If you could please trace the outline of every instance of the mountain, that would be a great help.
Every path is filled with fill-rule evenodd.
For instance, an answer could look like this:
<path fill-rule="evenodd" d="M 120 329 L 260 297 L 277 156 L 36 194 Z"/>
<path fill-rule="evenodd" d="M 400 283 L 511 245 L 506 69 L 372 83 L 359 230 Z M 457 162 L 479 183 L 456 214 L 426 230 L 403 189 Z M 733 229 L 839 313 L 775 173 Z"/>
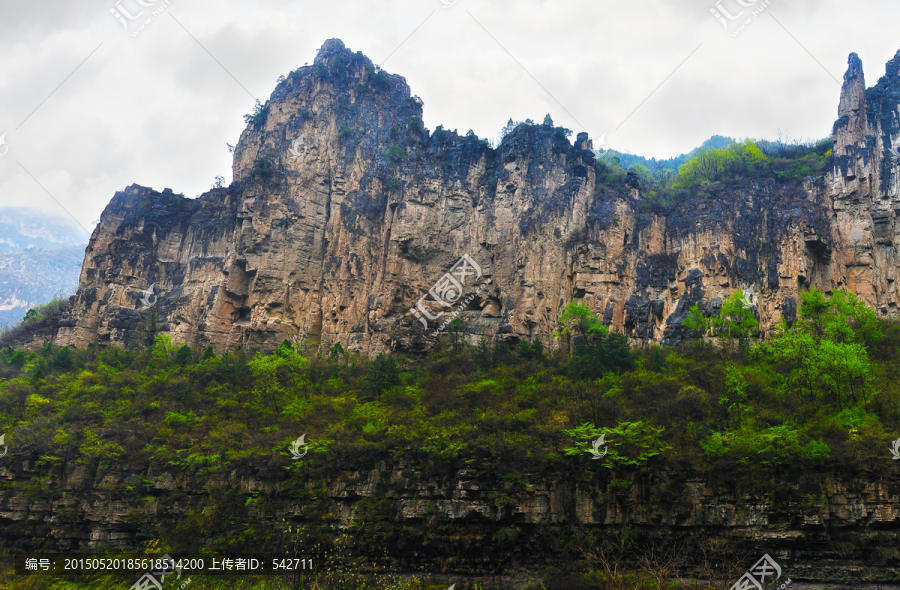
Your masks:
<path fill-rule="evenodd" d="M 495 150 L 476 137 L 422 128 L 422 106 L 402 77 L 379 70 L 369 59 L 333 38 L 322 46 L 313 64 L 290 73 L 251 115 L 234 151 L 234 183 L 192 199 L 133 185 L 116 194 L 106 208 L 87 248 L 77 295 L 55 338 L 58 344 L 75 345 L 145 342 L 149 330 L 165 332 L 176 342 L 227 350 L 239 346 L 270 351 L 285 339 L 304 340 L 373 355 L 387 351 L 424 352 L 434 345 L 440 325 L 457 316 L 470 342 L 483 336 L 509 341 L 538 338 L 551 347 L 558 314 L 571 301 L 584 301 L 604 323 L 639 343 L 679 343 L 691 335 L 681 324 L 692 305 L 711 316 L 736 289 L 753 289 L 753 308 L 764 334 L 796 318 L 798 293 L 814 286 L 827 293 L 845 287 L 857 293 L 883 317 L 897 317 L 899 165 L 889 151 L 899 131 L 900 51 L 875 86 L 866 89 L 860 59 L 852 53 L 842 87 L 831 152 L 815 175 L 795 161 L 788 170 L 706 183 L 682 190 L 662 207 L 634 175 L 617 182 L 597 163 L 586 132 L 570 144 L 565 130 L 551 125 L 519 124 Z M 140 294 L 152 286 L 157 299 L 147 306 Z"/>
<path fill-rule="evenodd" d="M 84 255 L 86 233 L 69 220 L 48 215 L 36 209 L 5 207 L 0 209 L 0 328 L 13 325 L 22 320 L 28 309 L 57 298 L 67 298 L 77 290 L 79 272 Z"/>
<path fill-rule="evenodd" d="M 702 143 L 701 146 L 687 153 L 664 160 L 655 159 L 609 149 L 598 153 L 598 157 L 608 160 L 616 157 L 619 163 L 626 169 L 638 164 L 645 166 L 651 171 L 666 170 L 677 173 L 680 166 L 704 148 L 721 149 L 730 145 L 736 141 L 732 138 L 718 135 L 714 135 Z"/>
<path fill-rule="evenodd" d="M 57 249 L 69 246 L 84 245 L 88 236 L 85 232 L 70 220 L 50 215 L 36 209 L 17 207 L 0 207 L 0 253 L 11 252 L 23 252 L 29 249 Z"/>

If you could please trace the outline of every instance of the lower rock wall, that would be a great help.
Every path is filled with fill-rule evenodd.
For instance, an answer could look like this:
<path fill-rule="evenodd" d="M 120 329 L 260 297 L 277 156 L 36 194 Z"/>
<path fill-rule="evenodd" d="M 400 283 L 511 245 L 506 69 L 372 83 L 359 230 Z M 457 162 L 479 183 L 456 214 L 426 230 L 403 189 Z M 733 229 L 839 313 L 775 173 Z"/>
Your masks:
<path fill-rule="evenodd" d="M 0 553 L 112 550 L 138 552 L 152 539 L 160 539 L 174 551 L 199 551 L 241 541 L 249 551 L 281 549 L 288 526 L 330 536 L 348 534 L 351 541 L 344 555 L 364 569 L 378 563 L 399 570 L 464 575 L 514 575 L 526 570 L 577 570 L 591 566 L 585 555 L 604 539 L 616 539 L 625 531 L 640 543 L 678 550 L 683 558 L 696 557 L 702 547 L 722 542 L 739 557 L 753 561 L 768 552 L 792 580 L 838 583 L 900 582 L 900 478 L 861 474 L 849 475 L 810 471 L 778 474 L 770 480 L 745 481 L 679 473 L 612 474 L 600 465 L 588 464 L 576 471 L 500 477 L 491 471 L 403 458 L 368 469 L 317 468 L 296 464 L 289 476 L 276 476 L 285 466 L 260 468 L 254 475 L 188 475 L 171 472 L 153 473 L 124 466 L 99 468 L 70 463 L 57 475 L 42 472 L 31 459 L 13 458 L 0 465 Z"/>

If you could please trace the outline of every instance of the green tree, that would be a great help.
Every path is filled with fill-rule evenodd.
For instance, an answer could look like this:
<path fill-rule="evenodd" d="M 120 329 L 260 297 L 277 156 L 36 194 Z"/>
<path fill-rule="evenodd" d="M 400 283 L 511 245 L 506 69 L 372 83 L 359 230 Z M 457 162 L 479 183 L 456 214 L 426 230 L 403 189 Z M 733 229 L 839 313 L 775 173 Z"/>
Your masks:
<path fill-rule="evenodd" d="M 606 329 L 586 304 L 573 302 L 565 306 L 564 310 L 558 317 L 558 323 L 561 327 L 557 334 L 568 335 L 583 336 L 591 332 L 595 332 L 606 331 Z"/>
<path fill-rule="evenodd" d="M 683 320 L 681 325 L 690 330 L 692 337 L 697 338 L 706 335 L 709 328 L 709 323 L 707 319 L 700 310 L 698 305 L 695 304 L 689 308 L 689 313 L 685 319 Z"/>
<path fill-rule="evenodd" d="M 655 179 L 653 174 L 648 167 L 638 163 L 632 165 L 629 169 L 637 175 L 641 185 L 641 187 L 647 187 L 655 183 Z"/>
<path fill-rule="evenodd" d="M 744 351 L 750 339 L 759 335 L 759 323 L 752 311 L 747 305 L 743 291 L 738 288 L 732 295 L 722 302 L 720 313 L 718 317 L 713 318 L 709 321 L 713 335 L 724 339 L 726 344 L 736 340 L 740 351 Z"/>
<path fill-rule="evenodd" d="M 150 352 L 151 352 L 152 357 L 160 361 L 168 361 L 175 350 L 170 337 L 165 334 L 157 334 Z"/>
<path fill-rule="evenodd" d="M 258 127 L 266 122 L 269 112 L 269 105 L 267 102 L 265 105 L 261 104 L 259 100 L 256 100 L 252 113 L 244 116 L 245 124 Z"/>
<path fill-rule="evenodd" d="M 868 349 L 883 336 L 874 311 L 853 293 L 845 290 L 839 290 L 828 299 L 816 288 L 801 294 L 800 312 L 802 327 L 819 341 L 826 339 L 841 343 L 860 343 Z"/>
<path fill-rule="evenodd" d="M 380 393 L 400 384 L 400 367 L 393 355 L 388 355 L 381 353 L 372 362 L 370 366 L 369 383 L 369 391 L 374 394 Z"/>
<path fill-rule="evenodd" d="M 530 342 L 525 339 L 520 340 L 518 345 L 517 354 L 518 357 L 524 360 L 534 360 L 539 361 L 543 360 L 544 352 L 543 346 L 539 338 L 535 338 Z"/>
<path fill-rule="evenodd" d="M 493 365 L 492 351 L 486 338 L 483 335 L 479 340 L 472 354 L 474 363 L 482 370 L 487 370 Z"/>
<path fill-rule="evenodd" d="M 565 454 L 571 456 L 582 456 L 586 453 L 593 455 L 591 442 L 601 436 L 605 438 L 606 455 L 604 457 L 604 466 L 611 469 L 630 467 L 645 469 L 651 459 L 673 448 L 662 439 L 665 428 L 651 425 L 642 421 L 629 422 L 625 421 L 612 428 L 598 428 L 586 423 L 570 430 L 563 430 L 563 432 L 579 441 L 588 441 L 587 445 L 564 448 Z"/>
<path fill-rule="evenodd" d="M 783 320 L 773 338 L 759 348 L 760 352 L 779 369 L 775 374 L 777 385 L 783 396 L 797 407 L 802 404 L 814 404 L 823 399 L 835 402 L 840 410 L 858 403 L 866 405 L 872 396 L 872 366 L 866 343 L 875 343 L 882 335 L 872 310 L 851 293 L 840 291 L 828 299 L 818 290 L 814 290 L 801 294 L 800 317 L 797 323 L 789 327 Z"/>
<path fill-rule="evenodd" d="M 542 124 L 548 126 L 553 127 L 554 124 L 552 119 L 549 113 L 548 112 L 543 120 Z"/>
<path fill-rule="evenodd" d="M 811 463 L 819 463 L 828 458 L 831 449 L 820 439 L 804 441 L 805 437 L 801 430 L 790 424 L 770 427 L 761 427 L 749 421 L 740 428 L 723 433 L 713 432 L 702 446 L 707 457 L 711 459 L 727 458 L 745 465 L 760 465 L 768 467 L 778 467 L 805 466 Z"/>
<path fill-rule="evenodd" d="M 753 410 L 747 403 L 747 398 L 746 389 L 747 385 L 742 372 L 740 368 L 729 362 L 725 369 L 726 395 L 721 396 L 719 402 L 721 405 L 726 406 L 730 416 L 738 427 L 742 424 L 744 415 L 749 413 Z"/>
<path fill-rule="evenodd" d="M 721 149 L 707 148 L 701 150 L 692 158 L 683 164 L 673 182 L 673 188 L 688 188 L 747 174 L 758 173 L 768 160 L 753 141 L 747 139 L 742 142 L 737 142 Z"/>
<path fill-rule="evenodd" d="M 453 348 L 454 352 L 458 352 L 460 347 L 461 338 L 460 335 L 464 333 L 464 324 L 461 318 L 456 317 L 449 323 L 447 328 Z"/>
<path fill-rule="evenodd" d="M 286 339 L 272 355 L 265 355 L 259 354 L 248 364 L 254 382 L 253 391 L 256 398 L 261 400 L 277 412 L 281 411 L 282 401 L 291 393 L 302 387 L 306 382 L 303 372 L 308 365 L 308 361 L 303 358 Z"/>
<path fill-rule="evenodd" d="M 388 159 L 395 163 L 398 163 L 406 159 L 406 154 L 405 150 L 401 147 L 397 145 L 391 145 L 388 151 Z"/>
<path fill-rule="evenodd" d="M 510 118 L 507 124 L 502 128 L 500 132 L 501 140 L 514 130 L 521 122 L 515 121 L 511 118 Z"/>
<path fill-rule="evenodd" d="M 193 359 L 193 354 L 189 346 L 183 345 L 177 349 L 175 353 L 174 360 L 175 364 L 182 366 L 186 366 L 192 363 Z"/>
<path fill-rule="evenodd" d="M 573 302 L 567 305 L 558 317 L 558 323 L 561 327 L 554 335 L 566 337 L 566 347 L 570 353 L 570 370 L 575 377 L 595 379 L 610 371 L 618 373 L 633 367 L 635 360 L 627 338 L 623 334 L 615 333 L 610 334 L 587 305 Z"/>

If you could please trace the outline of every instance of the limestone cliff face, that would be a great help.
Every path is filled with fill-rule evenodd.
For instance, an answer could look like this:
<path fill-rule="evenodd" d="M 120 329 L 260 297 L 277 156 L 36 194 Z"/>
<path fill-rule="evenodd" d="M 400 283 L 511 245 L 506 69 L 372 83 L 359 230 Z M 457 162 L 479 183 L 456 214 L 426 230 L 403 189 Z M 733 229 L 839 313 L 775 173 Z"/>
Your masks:
<path fill-rule="evenodd" d="M 896 216 L 900 208 L 900 149 L 900 111 L 900 52 L 887 64 L 885 74 L 873 88 L 866 89 L 860 59 L 852 53 L 843 86 L 838 119 L 834 126 L 834 171 L 826 180 L 826 198 L 831 204 L 831 229 L 833 238 L 839 245 L 828 273 L 831 283 L 838 287 L 845 286 L 859 294 L 882 315 L 897 316 L 898 246 L 900 242 L 900 223 Z"/>
<path fill-rule="evenodd" d="M 81 346 L 93 341 L 128 344 L 158 330 L 194 346 L 272 348 L 286 338 L 343 346 L 368 355 L 394 350 L 423 351 L 431 345 L 436 328 L 457 310 L 470 337 L 541 338 L 547 345 L 559 311 L 570 301 L 585 301 L 605 323 L 640 341 L 677 342 L 685 336 L 680 323 L 694 302 L 711 314 L 734 289 L 754 287 L 756 309 L 763 329 L 769 332 L 782 317 L 795 318 L 799 291 L 815 286 L 827 292 L 845 287 L 857 292 L 883 316 L 897 315 L 897 257 L 898 163 L 889 150 L 899 142 L 900 52 L 876 86 L 866 90 L 860 60 L 851 54 L 836 122 L 833 171 L 799 185 L 763 180 L 709 185 L 669 212 L 654 212 L 636 187 L 612 188 L 597 183 L 588 134 L 579 134 L 574 146 L 549 125 L 520 126 L 496 149 L 454 132 L 423 130 L 421 104 L 401 78 L 376 70 L 368 59 L 332 39 L 324 44 L 312 66 L 298 69 L 278 85 L 266 107 L 244 131 L 234 153 L 234 183 L 193 200 L 133 185 L 113 197 L 91 239 L 71 314 L 60 323 L 56 343 Z M 140 297 L 152 285 L 156 302 L 149 308 Z M 453 267 L 465 254 L 477 265 L 461 269 Z"/>

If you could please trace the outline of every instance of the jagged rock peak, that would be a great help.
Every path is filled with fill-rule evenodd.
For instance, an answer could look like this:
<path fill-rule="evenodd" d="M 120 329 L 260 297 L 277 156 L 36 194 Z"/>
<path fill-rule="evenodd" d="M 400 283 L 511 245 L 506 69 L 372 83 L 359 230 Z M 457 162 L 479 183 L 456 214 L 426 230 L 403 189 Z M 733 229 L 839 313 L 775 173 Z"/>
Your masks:
<path fill-rule="evenodd" d="M 349 52 L 342 40 L 336 38 L 332 38 L 325 41 L 317 53 L 314 64 L 321 63 L 330 56 Z"/>
<path fill-rule="evenodd" d="M 433 346 L 438 325 L 458 313 L 468 338 L 540 339 L 550 347 L 558 315 L 568 302 L 583 302 L 608 326 L 639 342 L 679 343 L 690 335 L 681 323 L 693 305 L 713 316 L 733 290 L 754 288 L 754 310 L 765 333 L 795 318 L 800 292 L 814 286 L 828 293 L 845 287 L 857 293 L 883 317 L 900 317 L 900 167 L 890 151 L 899 132 L 900 78 L 891 74 L 866 90 L 861 60 L 851 54 L 834 129 L 833 167 L 826 175 L 807 181 L 761 176 L 699 186 L 667 206 L 656 206 L 634 174 L 616 182 L 594 158 L 589 137 L 579 132 L 572 146 L 563 127 L 521 124 L 494 150 L 480 139 L 441 129 L 429 134 L 422 124 L 422 105 L 399 75 L 389 75 L 333 38 L 326 41 L 312 65 L 291 72 L 277 86 L 268 102 L 250 117 L 235 150 L 235 182 L 194 200 L 133 187 L 113 198 L 90 242 L 71 314 L 60 325 L 56 343 L 84 346 L 91 342 L 131 345 L 163 331 L 176 342 L 227 350 L 239 346 L 270 351 L 288 337 L 373 355 L 389 351 L 424 352 Z M 447 291 L 453 267 L 466 259 L 477 264 L 479 281 Z M 158 300 L 151 310 L 143 307 L 138 295 L 153 286 Z M 895 73 L 900 59 L 895 57 L 886 70 Z"/>

